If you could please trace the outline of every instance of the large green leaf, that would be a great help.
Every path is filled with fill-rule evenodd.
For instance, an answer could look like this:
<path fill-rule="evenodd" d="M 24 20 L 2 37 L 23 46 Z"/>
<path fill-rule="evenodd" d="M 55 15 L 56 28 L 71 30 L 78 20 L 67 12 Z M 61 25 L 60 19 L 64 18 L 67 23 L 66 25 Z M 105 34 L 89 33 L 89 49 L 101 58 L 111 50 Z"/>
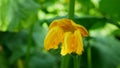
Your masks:
<path fill-rule="evenodd" d="M 11 31 L 17 31 L 21 29 L 22 28 L 27 28 L 28 27 L 37 21 L 37 13 L 39 6 L 34 0 L 1 0 L 1 4 L 0 9 L 1 7 L 0 13 L 1 11 L 0 16 L 0 24 L 1 22 L 3 26 L 5 24 L 4 28 L 5 27 L 9 26 L 8 27 L 8 30 Z M 2 28 L 1 29 L 2 31 Z"/>
<path fill-rule="evenodd" d="M 56 66 L 56 64 L 55 57 L 51 55 L 46 53 L 42 53 L 41 51 L 41 53 L 39 52 L 37 53 L 31 57 L 29 64 L 30 67 L 28 68 L 54 68 L 52 67 Z"/>
<path fill-rule="evenodd" d="M 26 51 L 25 47 L 26 48 L 27 47 L 23 46 L 18 48 L 14 51 L 13 51 L 10 57 L 9 63 L 12 64 L 13 64 L 20 58 L 25 55 Z"/>
<path fill-rule="evenodd" d="M 43 45 L 44 41 L 44 38 L 47 32 L 47 25 L 45 23 L 45 27 L 43 24 L 43 26 L 38 24 L 39 23 L 35 24 L 34 28 L 33 29 L 33 39 L 35 43 L 35 46 L 36 44 L 38 48 L 43 48 L 43 47 L 44 43 Z"/>
<path fill-rule="evenodd" d="M 100 29 L 96 29 L 96 30 L 91 32 L 91 36 L 93 37 L 93 40 L 90 41 L 91 47 L 92 45 L 92 57 L 93 61 L 92 61 L 94 65 L 92 66 L 95 68 L 116 68 L 120 63 L 120 50 L 119 52 L 120 46 L 120 41 L 116 39 L 114 35 L 111 35 L 111 33 L 117 29 L 118 29 L 118 28 L 110 24 L 107 24 L 104 28 Z"/>
<path fill-rule="evenodd" d="M 80 2 L 81 6 L 82 6 L 80 10 L 81 10 L 80 13 L 83 12 L 81 13 L 89 14 L 90 9 L 94 8 L 94 6 L 92 2 L 90 1 L 92 0 L 77 0 Z"/>
<path fill-rule="evenodd" d="M 119 48 L 120 50 L 120 44 L 119 46 L 120 42 L 115 39 L 115 38 L 107 36 L 109 37 L 106 37 L 102 36 L 98 35 L 102 38 L 95 38 L 95 40 L 91 42 L 91 44 L 93 47 L 93 56 L 92 54 L 93 58 L 91 59 L 93 59 L 92 63 L 93 61 L 93 64 L 96 64 L 92 66 L 95 68 L 116 68 L 120 63 L 120 53 Z"/>
<path fill-rule="evenodd" d="M 90 33 L 91 39 L 89 39 L 89 45 L 91 46 L 92 54 L 91 52 L 92 56 L 92 61 L 91 59 L 92 64 L 92 68 L 117 68 L 119 66 L 120 62 L 120 50 L 119 52 L 120 46 L 120 42 L 119 40 L 115 38 L 115 36 L 111 34 L 113 32 L 117 30 L 118 28 L 111 24 L 107 24 L 102 28 L 91 30 L 90 29 Z M 86 64 L 88 64 L 87 61 L 87 50 L 85 47 L 85 50 L 82 56 L 81 62 L 82 61 L 81 65 L 83 68 L 87 68 Z"/>
<path fill-rule="evenodd" d="M 0 68 L 9 68 L 9 65 L 7 61 L 9 59 L 6 59 L 7 57 L 5 53 L 6 52 L 1 51 L 0 54 Z"/>
<path fill-rule="evenodd" d="M 0 41 L 3 45 L 4 46 L 7 48 L 8 48 L 8 50 L 12 51 L 12 52 L 18 49 L 19 47 L 24 46 L 26 45 L 27 41 L 26 37 L 27 39 L 27 33 L 23 31 L 21 32 L 16 32 L 18 33 L 12 32 L 0 32 Z"/>
<path fill-rule="evenodd" d="M 119 13 L 120 9 L 120 5 L 119 7 L 120 0 L 101 0 L 100 3 L 99 7 L 100 5 L 100 10 L 105 14 L 109 16 L 113 16 L 114 19 L 119 20 L 120 20 L 120 11 Z"/>
<path fill-rule="evenodd" d="M 5 51 L 7 51 L 4 53 L 8 55 L 6 58 L 10 61 L 8 61 L 11 65 L 14 64 L 17 59 L 25 55 L 26 51 L 27 38 L 26 40 L 27 36 L 27 32 L 26 31 L 23 31 L 19 32 L 15 32 L 17 33 L 13 32 L 0 32 L 0 42 L 2 45 Z"/>

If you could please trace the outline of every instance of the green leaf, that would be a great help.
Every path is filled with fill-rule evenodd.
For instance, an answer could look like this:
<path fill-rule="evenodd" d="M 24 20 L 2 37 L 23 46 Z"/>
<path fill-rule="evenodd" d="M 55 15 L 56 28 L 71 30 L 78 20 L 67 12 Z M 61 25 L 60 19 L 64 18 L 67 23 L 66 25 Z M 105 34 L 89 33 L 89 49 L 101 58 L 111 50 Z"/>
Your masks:
<path fill-rule="evenodd" d="M 54 64 L 56 64 L 55 59 L 55 57 L 49 54 L 45 53 L 37 53 L 33 56 L 32 57 L 30 60 L 29 65 L 30 67 L 28 68 L 52 68 L 57 65 Z"/>
<path fill-rule="evenodd" d="M 86 14 L 89 14 L 90 9 L 93 8 L 94 8 L 94 6 L 92 2 L 90 1 L 92 0 L 78 0 L 80 3 L 82 7 L 81 6 L 81 11 Z"/>
<path fill-rule="evenodd" d="M 120 53 L 119 48 L 120 50 L 120 45 L 118 44 L 120 44 L 119 40 L 116 39 L 114 35 L 111 35 L 112 32 L 118 29 L 118 28 L 111 24 L 105 24 L 107 25 L 103 28 L 94 30 L 90 32 L 92 37 L 94 38 L 90 41 L 90 43 L 92 47 L 92 60 L 94 61 L 92 61 L 94 65 L 93 64 L 93 68 L 116 68 L 120 63 L 120 58 L 119 60 L 120 56 Z"/>
<path fill-rule="evenodd" d="M 5 59 L 7 58 L 5 52 L 1 51 L 3 52 L 0 52 L 0 68 L 9 68 L 9 65 L 7 61 L 9 59 Z"/>
<path fill-rule="evenodd" d="M 104 26 L 105 25 L 107 20 L 105 18 L 99 17 L 79 17 L 81 18 L 76 18 L 73 20 L 77 23 L 82 25 L 88 29 L 88 30 L 92 28 L 93 29 L 99 28 Z M 99 24 L 99 25 L 98 26 L 98 24 Z M 95 27 L 95 25 L 96 25 L 96 26 Z"/>
<path fill-rule="evenodd" d="M 0 17 L 1 23 L 2 23 L 6 24 L 5 28 L 6 27 L 8 26 L 8 30 L 11 31 L 17 31 L 23 29 L 21 28 L 26 28 L 30 26 L 35 22 L 37 21 L 37 13 L 39 6 L 34 0 L 7 0 L 3 1 L 0 2 L 2 2 L 1 5 L 1 9 L 4 9 L 2 10 L 1 11 L 0 16 L 3 16 L 1 17 Z"/>
<path fill-rule="evenodd" d="M 111 34 L 111 33 L 119 29 L 115 26 L 111 24 L 107 24 L 103 27 L 105 28 L 96 29 L 92 30 L 91 29 L 89 33 L 90 35 L 89 45 L 91 46 L 92 62 L 91 60 L 92 66 L 92 68 L 117 68 L 119 66 L 120 62 L 120 50 L 119 52 L 120 46 L 120 41 L 118 39 L 117 40 L 113 34 Z M 84 68 L 88 67 L 86 66 L 87 62 L 87 53 L 86 49 L 87 51 L 86 47 L 83 53 L 81 61 L 82 61 L 81 67 L 82 66 Z"/>
<path fill-rule="evenodd" d="M 27 47 L 22 47 L 24 46 L 18 48 L 14 51 L 13 51 L 10 57 L 10 64 L 14 64 L 18 59 L 25 55 L 26 49 L 25 48 Z"/>
<path fill-rule="evenodd" d="M 116 20 L 120 20 L 120 11 L 119 13 L 120 9 L 119 6 L 120 0 L 101 0 L 100 3 L 99 8 L 100 6 L 100 10 L 105 14 L 109 16 L 114 16 L 112 17 Z"/>
<path fill-rule="evenodd" d="M 24 31 L 20 31 L 22 32 L 15 32 L 17 33 L 13 32 L 0 32 L 0 37 L 1 37 L 0 41 L 3 45 L 4 43 L 4 47 L 5 46 L 9 49 L 7 50 L 13 51 L 18 49 L 19 47 L 24 46 L 26 45 L 27 39 L 26 40 L 27 36 L 27 33 Z"/>
<path fill-rule="evenodd" d="M 27 41 L 26 37 L 27 39 L 27 33 L 24 31 L 22 31 L 17 33 L 13 32 L 0 32 L 0 41 L 4 48 L 5 48 L 6 54 L 9 54 L 9 59 L 8 57 L 9 61 L 7 61 L 11 64 L 15 63 L 16 60 L 21 57 L 25 55 L 26 49 L 25 50 L 26 46 L 25 46 Z"/>
<path fill-rule="evenodd" d="M 92 48 L 93 46 L 93 52 L 92 50 L 93 54 L 92 52 L 93 56 L 92 54 L 93 57 L 92 59 L 94 60 L 92 61 L 94 65 L 95 64 L 94 66 L 93 64 L 94 68 L 116 68 L 120 63 L 120 58 L 119 60 L 120 56 L 120 51 L 119 53 L 120 45 L 119 46 L 120 42 L 115 39 L 116 38 L 110 37 L 111 36 L 105 37 L 103 35 L 103 37 L 99 35 L 101 38 L 95 38 L 95 41 L 91 42 Z"/>
<path fill-rule="evenodd" d="M 43 48 L 45 35 L 47 34 L 47 28 L 48 30 L 46 23 L 45 26 L 39 25 L 38 23 L 36 24 L 35 25 L 33 29 L 33 39 L 38 48 Z"/>
<path fill-rule="evenodd" d="M 120 40 L 120 29 L 118 29 L 112 32 L 112 33 L 116 38 L 116 39 Z"/>

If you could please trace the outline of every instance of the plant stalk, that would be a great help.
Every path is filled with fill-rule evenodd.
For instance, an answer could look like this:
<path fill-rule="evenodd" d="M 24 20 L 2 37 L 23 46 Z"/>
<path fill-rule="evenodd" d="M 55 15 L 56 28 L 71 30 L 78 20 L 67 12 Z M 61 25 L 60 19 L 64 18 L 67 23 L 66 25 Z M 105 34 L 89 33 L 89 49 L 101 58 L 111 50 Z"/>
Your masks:
<path fill-rule="evenodd" d="M 66 55 L 62 57 L 61 68 L 68 68 L 70 59 L 70 55 Z"/>
<path fill-rule="evenodd" d="M 74 63 L 74 68 L 80 68 L 80 60 L 78 55 L 77 55 L 73 57 Z"/>
<path fill-rule="evenodd" d="M 92 68 L 91 55 L 91 47 L 89 43 L 89 39 L 90 39 L 88 36 L 88 43 L 87 54 L 88 66 L 88 68 Z"/>
<path fill-rule="evenodd" d="M 69 19 L 74 19 L 74 12 L 75 4 L 75 0 L 69 0 L 69 13 L 68 11 L 69 14 L 68 15 Z"/>

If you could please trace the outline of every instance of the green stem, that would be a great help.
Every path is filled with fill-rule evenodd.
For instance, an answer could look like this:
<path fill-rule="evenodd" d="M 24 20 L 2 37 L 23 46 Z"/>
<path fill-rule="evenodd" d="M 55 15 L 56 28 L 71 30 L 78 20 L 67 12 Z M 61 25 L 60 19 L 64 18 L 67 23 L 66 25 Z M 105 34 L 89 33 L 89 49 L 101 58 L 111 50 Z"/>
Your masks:
<path fill-rule="evenodd" d="M 78 55 L 74 56 L 73 61 L 74 59 L 74 68 L 80 68 L 80 60 Z"/>
<path fill-rule="evenodd" d="M 88 38 L 88 43 L 87 54 L 88 66 L 88 68 L 92 68 L 91 55 L 91 47 L 89 43 L 89 36 Z"/>
<path fill-rule="evenodd" d="M 28 39 L 28 43 L 27 48 L 26 57 L 25 68 L 29 68 L 28 64 L 30 59 L 30 51 L 32 42 L 32 38 L 33 26 L 35 25 L 32 25 L 29 31 Z"/>
<path fill-rule="evenodd" d="M 61 68 L 68 68 L 69 64 L 70 57 L 71 56 L 67 55 L 62 57 Z"/>
<path fill-rule="evenodd" d="M 74 19 L 74 12 L 75 4 L 75 0 L 70 0 L 69 5 L 69 15 L 68 13 L 69 19 Z"/>

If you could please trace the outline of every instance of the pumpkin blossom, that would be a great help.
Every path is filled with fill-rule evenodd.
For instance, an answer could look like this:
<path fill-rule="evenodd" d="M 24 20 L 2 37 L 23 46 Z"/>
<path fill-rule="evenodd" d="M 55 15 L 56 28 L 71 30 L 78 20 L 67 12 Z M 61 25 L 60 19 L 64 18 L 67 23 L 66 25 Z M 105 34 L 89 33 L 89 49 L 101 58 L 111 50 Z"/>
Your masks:
<path fill-rule="evenodd" d="M 61 55 L 63 55 L 63 56 L 67 54 L 75 53 L 79 55 L 81 55 L 83 50 L 84 50 L 83 48 L 83 44 L 82 37 L 88 36 L 88 33 L 86 29 L 84 29 L 86 28 L 82 26 L 78 24 L 77 24 L 71 20 L 66 18 L 62 19 L 55 20 L 50 24 L 49 28 L 48 33 L 45 38 L 44 42 L 44 46 L 46 50 L 55 49 L 57 49 L 59 44 L 62 43 L 61 47 L 60 45 L 61 49 Z"/>

